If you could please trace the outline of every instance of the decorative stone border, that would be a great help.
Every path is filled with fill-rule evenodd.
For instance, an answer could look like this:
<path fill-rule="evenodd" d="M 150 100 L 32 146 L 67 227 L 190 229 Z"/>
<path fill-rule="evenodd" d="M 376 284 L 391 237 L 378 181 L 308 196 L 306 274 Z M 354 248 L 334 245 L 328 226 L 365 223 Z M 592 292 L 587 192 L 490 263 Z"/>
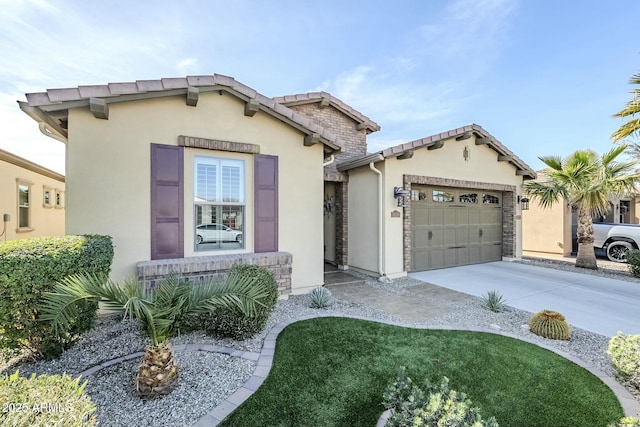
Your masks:
<path fill-rule="evenodd" d="M 186 344 L 173 346 L 174 351 L 198 351 L 217 352 L 256 361 L 257 365 L 252 377 L 247 380 L 243 386 L 192 425 L 192 427 L 215 427 L 220 423 L 253 394 L 265 380 L 273 364 L 273 359 L 277 337 L 286 327 L 299 321 L 325 317 L 338 317 L 377 322 L 394 326 L 405 327 L 427 330 L 456 330 L 488 333 L 510 337 L 533 344 L 551 351 L 587 370 L 604 382 L 613 392 L 619 400 L 626 416 L 634 416 L 640 413 L 640 404 L 627 389 L 605 373 L 589 365 L 580 359 L 545 344 L 538 343 L 521 336 L 485 328 L 464 328 L 453 326 L 414 326 L 399 322 L 393 322 L 359 316 L 328 314 L 318 313 L 318 315 L 311 315 L 283 321 L 273 327 L 265 337 L 261 353 L 240 351 L 233 348 L 206 344 Z M 81 376 L 91 375 L 109 366 L 143 356 L 144 352 L 137 352 L 122 357 L 107 361 L 81 372 Z M 378 422 L 377 427 L 383 427 L 389 414 L 385 411 Z"/>

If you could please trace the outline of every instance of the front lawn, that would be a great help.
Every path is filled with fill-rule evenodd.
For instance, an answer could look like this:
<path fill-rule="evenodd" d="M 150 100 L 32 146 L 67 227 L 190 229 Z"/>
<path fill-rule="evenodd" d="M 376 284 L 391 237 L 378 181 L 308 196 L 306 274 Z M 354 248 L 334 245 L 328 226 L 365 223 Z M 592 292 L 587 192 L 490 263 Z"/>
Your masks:
<path fill-rule="evenodd" d="M 423 330 L 397 327 L 374 322 L 343 318 L 319 318 L 293 323 L 278 336 L 273 366 L 268 377 L 258 391 L 224 421 L 223 426 L 302 426 L 344 427 L 374 426 L 383 409 L 381 402 L 385 387 L 396 378 L 400 366 L 405 366 L 407 375 L 420 385 L 425 377 L 436 383 L 444 376 L 450 378 L 450 388 L 466 393 L 485 419 L 493 415 L 502 427 L 532 426 L 604 426 L 624 416 L 618 400 L 610 389 L 591 373 L 552 352 L 519 340 L 494 334 L 463 331 Z"/>

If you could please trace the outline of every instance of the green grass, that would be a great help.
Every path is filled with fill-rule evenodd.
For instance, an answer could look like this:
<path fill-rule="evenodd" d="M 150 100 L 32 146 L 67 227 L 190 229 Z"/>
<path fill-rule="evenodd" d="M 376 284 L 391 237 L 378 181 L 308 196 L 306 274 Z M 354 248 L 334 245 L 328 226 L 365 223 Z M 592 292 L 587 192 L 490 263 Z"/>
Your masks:
<path fill-rule="evenodd" d="M 462 331 L 424 330 L 397 327 L 378 323 L 345 318 L 320 318 L 293 323 L 278 336 L 273 366 L 269 375 L 258 391 L 225 420 L 222 426 L 349 426 L 374 426 L 383 409 L 381 402 L 385 387 L 396 378 L 399 366 L 406 366 L 407 375 L 420 385 L 425 378 L 438 383 L 443 375 L 450 378 L 450 388 L 466 393 L 485 419 L 493 415 L 502 427 L 533 426 L 604 426 L 624 416 L 621 406 L 612 391 L 594 375 L 550 351 L 515 339 L 494 334 Z"/>

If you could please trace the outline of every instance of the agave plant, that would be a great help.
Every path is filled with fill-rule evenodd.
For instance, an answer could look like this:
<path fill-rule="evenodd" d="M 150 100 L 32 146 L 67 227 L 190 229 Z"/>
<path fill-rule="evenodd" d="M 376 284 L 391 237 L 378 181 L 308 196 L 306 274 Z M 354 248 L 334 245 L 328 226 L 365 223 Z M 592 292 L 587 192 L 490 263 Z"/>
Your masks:
<path fill-rule="evenodd" d="M 41 320 L 51 322 L 55 328 L 64 327 L 76 314 L 74 301 L 87 300 L 102 302 L 106 308 L 121 313 L 126 317 L 138 320 L 151 341 L 151 345 L 147 346 L 135 379 L 137 392 L 144 400 L 169 393 L 175 386 L 180 373 L 169 340 L 183 321 L 193 316 L 210 311 L 218 307 L 236 307 L 249 317 L 254 316 L 261 301 L 268 293 L 268 285 L 254 277 L 242 276 L 232 271 L 227 280 L 221 283 L 210 280 L 194 283 L 181 281 L 175 276 L 170 276 L 162 280 L 157 286 L 149 287 L 132 278 L 118 284 L 104 278 L 90 275 L 71 276 L 56 285 L 53 292 L 45 293 L 41 309 Z"/>

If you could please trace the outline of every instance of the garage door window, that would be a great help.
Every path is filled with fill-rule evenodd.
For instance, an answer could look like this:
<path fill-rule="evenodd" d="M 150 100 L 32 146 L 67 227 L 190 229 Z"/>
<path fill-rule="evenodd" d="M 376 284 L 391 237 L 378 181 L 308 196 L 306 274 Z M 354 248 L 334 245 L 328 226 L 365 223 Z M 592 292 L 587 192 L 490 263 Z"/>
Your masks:
<path fill-rule="evenodd" d="M 500 204 L 500 200 L 498 196 L 493 195 L 489 194 L 483 194 L 483 204 L 494 204 L 498 205 Z"/>
<path fill-rule="evenodd" d="M 432 196 L 432 200 L 435 202 L 454 202 L 455 199 L 454 194 L 443 190 L 433 190 Z"/>
<path fill-rule="evenodd" d="M 478 194 L 476 193 L 465 193 L 459 195 L 459 202 L 462 203 L 478 203 Z"/>

